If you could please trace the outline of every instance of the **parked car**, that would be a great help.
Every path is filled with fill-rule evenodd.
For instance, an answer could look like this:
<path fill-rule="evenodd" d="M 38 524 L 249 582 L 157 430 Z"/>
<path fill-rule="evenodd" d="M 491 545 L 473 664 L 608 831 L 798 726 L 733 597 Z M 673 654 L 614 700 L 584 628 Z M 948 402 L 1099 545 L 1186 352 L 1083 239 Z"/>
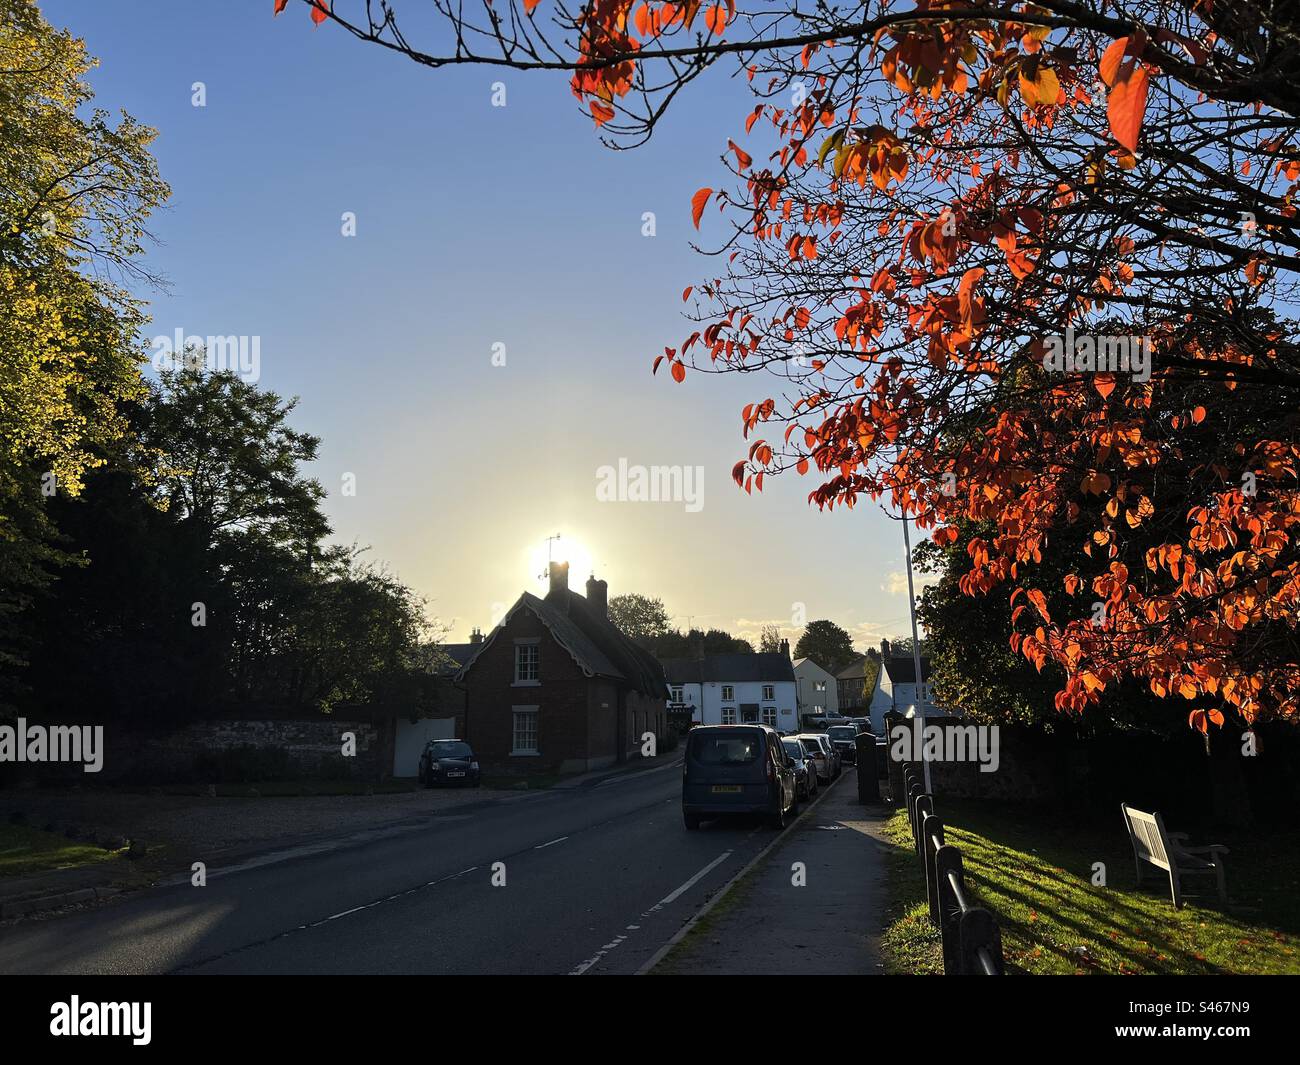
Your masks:
<path fill-rule="evenodd" d="M 841 757 L 842 762 L 854 763 L 856 759 L 856 739 L 860 731 L 855 724 L 845 724 L 841 725 L 832 725 L 825 734 Z"/>
<path fill-rule="evenodd" d="M 818 742 L 827 754 L 833 779 L 840 775 L 842 768 L 842 759 L 840 753 L 835 747 L 826 733 L 816 733 L 811 734 Z"/>
<path fill-rule="evenodd" d="M 429 788 L 440 785 L 449 786 L 479 786 L 481 782 L 480 766 L 474 755 L 471 747 L 465 741 L 454 739 L 438 739 L 429 741 L 426 745 L 419 762 L 419 778 L 424 787 Z"/>
<path fill-rule="evenodd" d="M 786 752 L 779 734 L 770 726 L 749 724 L 745 725 L 700 725 L 688 734 L 684 762 L 682 803 L 683 817 L 687 830 L 696 830 L 703 820 L 731 814 L 765 814 L 776 827 L 782 827 L 798 813 L 799 798 L 794 764 Z"/>
<path fill-rule="evenodd" d="M 815 770 L 815 774 L 819 782 L 830 783 L 834 775 L 833 760 L 831 755 L 822 745 L 818 734 L 805 733 L 797 737 L 798 741 L 813 761 Z"/>
<path fill-rule="evenodd" d="M 797 738 L 783 738 L 782 742 L 787 754 L 795 764 L 797 785 L 797 792 L 801 798 L 812 798 L 818 790 L 818 774 L 816 764 Z"/>

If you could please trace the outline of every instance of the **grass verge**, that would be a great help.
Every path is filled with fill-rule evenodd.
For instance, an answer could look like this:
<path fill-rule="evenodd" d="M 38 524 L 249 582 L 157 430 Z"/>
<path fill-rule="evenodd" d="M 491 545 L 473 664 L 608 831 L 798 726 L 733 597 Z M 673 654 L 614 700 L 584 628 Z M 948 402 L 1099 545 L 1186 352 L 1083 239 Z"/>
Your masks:
<path fill-rule="evenodd" d="M 109 851 L 89 842 L 69 840 L 65 836 L 18 824 L 2 824 L 0 828 L 0 879 L 37 874 L 59 869 L 79 867 L 118 859 L 125 851 Z"/>
<path fill-rule="evenodd" d="M 1131 851 L 1117 813 L 1114 826 L 1067 824 L 1058 813 L 985 803 L 941 802 L 947 842 L 961 847 L 967 882 L 979 903 L 992 911 L 1000 924 L 1008 972 L 1035 974 L 1300 974 L 1300 831 L 1221 834 L 1212 840 L 1232 848 L 1227 859 L 1229 906 L 1221 910 L 1213 896 L 1213 878 L 1197 878 L 1183 885 L 1209 896 L 1187 899 L 1179 912 L 1173 909 L 1166 880 L 1145 876 L 1141 890 L 1137 886 Z M 883 942 L 888 972 L 921 973 L 942 972 L 939 938 L 929 924 L 922 870 L 912 850 L 905 810 L 889 821 L 885 834 L 895 846 L 889 857 L 890 912 Z M 1104 874 L 1106 886 L 1092 883 Z"/>

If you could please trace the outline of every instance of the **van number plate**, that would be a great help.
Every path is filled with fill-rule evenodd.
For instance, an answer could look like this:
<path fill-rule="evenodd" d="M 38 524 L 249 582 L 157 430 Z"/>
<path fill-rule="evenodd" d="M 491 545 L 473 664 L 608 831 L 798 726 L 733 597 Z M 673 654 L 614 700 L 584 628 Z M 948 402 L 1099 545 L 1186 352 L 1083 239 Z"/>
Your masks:
<path fill-rule="evenodd" d="M 714 794 L 724 793 L 731 794 L 740 793 L 742 790 L 741 786 L 735 785 L 714 785 L 711 790 Z"/>

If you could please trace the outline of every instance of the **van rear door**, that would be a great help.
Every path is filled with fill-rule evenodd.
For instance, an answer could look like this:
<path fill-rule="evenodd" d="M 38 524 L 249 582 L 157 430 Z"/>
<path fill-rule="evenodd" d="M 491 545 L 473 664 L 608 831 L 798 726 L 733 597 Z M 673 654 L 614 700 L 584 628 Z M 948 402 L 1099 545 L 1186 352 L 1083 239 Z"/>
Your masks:
<path fill-rule="evenodd" d="M 759 729 L 731 729 L 703 730 L 695 729 L 689 735 L 687 755 L 685 800 L 688 804 L 705 806 L 752 805 L 766 802 L 768 786 L 767 766 L 769 757 L 765 734 Z"/>

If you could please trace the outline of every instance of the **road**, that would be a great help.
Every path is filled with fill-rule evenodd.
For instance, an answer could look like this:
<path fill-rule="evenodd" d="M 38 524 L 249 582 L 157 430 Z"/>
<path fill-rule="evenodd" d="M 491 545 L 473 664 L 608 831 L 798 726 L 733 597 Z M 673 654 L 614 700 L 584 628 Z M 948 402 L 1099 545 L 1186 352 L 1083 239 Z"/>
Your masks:
<path fill-rule="evenodd" d="M 354 843 L 341 849 L 229 870 L 209 867 L 207 887 L 164 886 L 79 915 L 0 928 L 0 973 L 572 973 L 631 973 L 655 953 L 710 896 L 773 839 L 774 831 L 756 820 L 707 824 L 698 832 L 686 832 L 680 818 L 680 763 L 639 774 L 610 778 L 594 786 L 538 792 L 465 812 L 454 808 L 411 830 Z"/>

